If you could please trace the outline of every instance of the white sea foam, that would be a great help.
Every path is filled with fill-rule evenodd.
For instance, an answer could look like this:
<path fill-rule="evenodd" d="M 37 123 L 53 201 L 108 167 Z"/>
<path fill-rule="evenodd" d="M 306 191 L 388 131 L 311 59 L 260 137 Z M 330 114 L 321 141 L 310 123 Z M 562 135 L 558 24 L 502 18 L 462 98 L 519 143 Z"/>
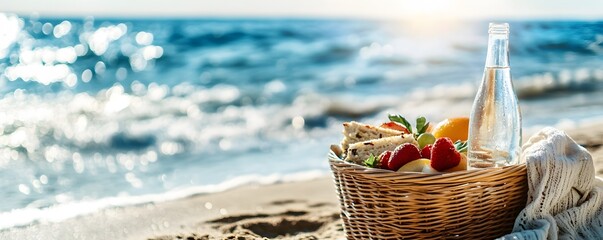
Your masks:
<path fill-rule="evenodd" d="M 175 189 L 169 191 L 164 193 L 135 196 L 123 196 L 102 198 L 97 200 L 71 202 L 40 209 L 38 208 L 30 208 L 16 209 L 9 212 L 0 213 L 0 229 L 23 226 L 38 222 L 39 223 L 58 222 L 78 216 L 95 213 L 104 209 L 150 203 L 157 203 L 175 200 L 184 198 L 199 194 L 204 194 L 220 192 L 243 186 L 252 185 L 266 185 L 278 183 L 294 182 L 305 181 L 327 176 L 327 172 L 319 170 L 312 170 L 310 171 L 301 172 L 290 174 L 282 174 L 260 175 L 255 174 L 240 176 L 218 184 L 206 185 Z"/>

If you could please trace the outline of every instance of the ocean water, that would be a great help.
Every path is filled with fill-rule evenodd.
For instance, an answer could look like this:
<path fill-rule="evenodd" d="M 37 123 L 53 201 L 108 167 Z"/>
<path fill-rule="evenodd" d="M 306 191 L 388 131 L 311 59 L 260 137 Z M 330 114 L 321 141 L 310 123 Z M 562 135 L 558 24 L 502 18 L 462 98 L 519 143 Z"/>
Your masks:
<path fill-rule="evenodd" d="M 57 221 L 109 207 L 177 199 L 193 194 L 219 191 L 246 184 L 263 184 L 312 178 L 329 174 L 326 156 L 329 144 L 340 141 L 341 122 L 353 119 L 370 123 L 382 122 L 388 113 L 400 113 L 411 118 L 423 115 L 436 122 L 451 116 L 467 115 L 483 71 L 487 39 L 487 21 L 424 25 L 413 21 L 391 22 L 361 20 L 211 19 L 110 19 L 86 18 L 56 19 L 0 14 L 0 203 L 0 229 L 40 222 Z M 603 22 L 563 21 L 511 21 L 511 66 L 516 91 L 519 95 L 525 130 L 531 131 L 546 125 L 568 127 L 603 119 Z"/>

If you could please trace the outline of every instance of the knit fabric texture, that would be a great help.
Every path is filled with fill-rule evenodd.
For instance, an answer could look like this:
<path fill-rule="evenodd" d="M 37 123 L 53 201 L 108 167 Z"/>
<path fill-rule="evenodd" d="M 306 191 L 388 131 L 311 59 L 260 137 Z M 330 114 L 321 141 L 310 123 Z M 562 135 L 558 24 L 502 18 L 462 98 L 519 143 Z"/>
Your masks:
<path fill-rule="evenodd" d="M 527 204 L 516 219 L 512 233 L 500 238 L 505 240 L 512 239 L 526 240 L 547 239 L 553 240 L 560 239 L 603 239 L 603 188 L 594 184 L 596 181 L 594 165 L 591 154 L 562 131 L 548 127 L 531 137 L 524 145 L 521 159 L 527 164 L 528 184 L 529 188 Z"/>

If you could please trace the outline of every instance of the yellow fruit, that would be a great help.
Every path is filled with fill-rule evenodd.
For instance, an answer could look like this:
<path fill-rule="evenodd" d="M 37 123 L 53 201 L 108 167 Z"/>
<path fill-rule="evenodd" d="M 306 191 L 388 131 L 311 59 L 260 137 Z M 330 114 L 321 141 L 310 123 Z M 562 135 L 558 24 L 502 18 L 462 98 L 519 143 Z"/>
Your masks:
<path fill-rule="evenodd" d="M 419 158 L 421 159 L 414 160 L 405 164 L 399 170 L 398 168 L 398 172 L 422 172 L 425 166 L 429 166 L 430 164 L 430 159 L 423 158 Z"/>
<path fill-rule="evenodd" d="M 458 118 L 449 118 L 444 120 L 434 127 L 432 134 L 437 138 L 446 137 L 450 138 L 454 142 L 458 141 L 456 140 L 466 141 L 468 136 L 469 118 L 465 117 L 460 117 Z"/>
<path fill-rule="evenodd" d="M 460 171 L 467 170 L 467 158 L 465 153 L 464 152 L 459 155 L 461 155 L 461 159 L 458 165 L 454 167 L 447 170 L 445 170 L 445 172 L 449 172 Z"/>

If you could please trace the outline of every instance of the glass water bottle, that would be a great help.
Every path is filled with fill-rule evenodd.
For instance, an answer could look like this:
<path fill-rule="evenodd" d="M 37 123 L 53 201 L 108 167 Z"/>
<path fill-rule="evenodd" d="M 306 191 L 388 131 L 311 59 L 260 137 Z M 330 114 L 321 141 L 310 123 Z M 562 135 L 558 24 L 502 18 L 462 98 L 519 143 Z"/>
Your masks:
<path fill-rule="evenodd" d="M 483 168 L 513 165 L 518 163 L 521 147 L 521 117 L 517 99 L 513 89 L 510 71 L 508 46 L 509 38 L 509 26 L 506 22 L 501 24 L 489 23 L 489 34 L 488 47 L 483 78 L 474 101 L 471 114 L 468 141 L 468 163 L 470 168 Z"/>

